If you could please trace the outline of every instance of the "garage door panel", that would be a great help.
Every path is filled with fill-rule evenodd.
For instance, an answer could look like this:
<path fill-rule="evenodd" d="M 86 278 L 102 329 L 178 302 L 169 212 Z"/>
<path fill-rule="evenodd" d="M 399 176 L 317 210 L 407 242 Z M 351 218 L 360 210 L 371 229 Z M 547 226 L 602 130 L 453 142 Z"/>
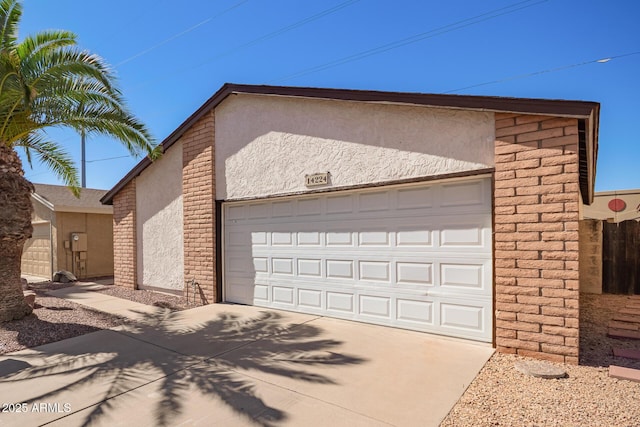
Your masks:
<path fill-rule="evenodd" d="M 396 282 L 399 286 L 426 287 L 434 286 L 433 263 L 427 262 L 408 262 L 398 261 L 395 263 L 396 269 Z"/>
<path fill-rule="evenodd" d="M 342 195 L 340 196 L 330 196 L 326 197 L 326 212 L 328 215 L 343 214 L 351 214 L 353 211 L 353 206 L 354 204 L 352 195 Z"/>
<path fill-rule="evenodd" d="M 339 292 L 333 291 L 326 291 L 326 307 L 328 311 L 338 312 L 338 315 L 344 316 L 346 312 L 353 315 L 355 311 L 355 298 L 354 294 L 350 293 Z"/>
<path fill-rule="evenodd" d="M 294 241 L 293 238 L 293 233 L 285 231 L 276 231 L 271 233 L 271 242 L 272 246 L 292 246 Z"/>
<path fill-rule="evenodd" d="M 483 247 L 485 244 L 483 232 L 484 227 L 480 224 L 475 223 L 473 224 L 444 224 L 439 233 L 440 238 L 439 241 L 441 247 Z"/>
<path fill-rule="evenodd" d="M 294 273 L 294 262 L 293 258 L 272 258 L 272 273 L 275 275 L 285 275 L 292 276 Z"/>
<path fill-rule="evenodd" d="M 298 275 L 302 277 L 317 278 L 322 278 L 322 259 L 317 259 L 303 258 L 297 260 L 298 264 Z"/>
<path fill-rule="evenodd" d="M 351 260 L 327 259 L 326 262 L 326 279 L 346 279 L 353 280 L 355 279 L 354 262 Z"/>
<path fill-rule="evenodd" d="M 308 198 L 306 199 L 302 199 L 297 201 L 297 216 L 303 216 L 316 215 L 322 212 L 323 202 L 320 198 Z"/>
<path fill-rule="evenodd" d="M 349 230 L 335 230 L 326 232 L 326 247 L 332 247 L 336 246 L 340 247 L 349 246 L 351 247 L 354 246 L 354 233 Z"/>
<path fill-rule="evenodd" d="M 268 302 L 269 300 L 269 286 L 264 284 L 256 284 L 253 289 L 253 293 L 254 301 L 259 301 Z"/>
<path fill-rule="evenodd" d="M 380 191 L 378 192 L 371 192 L 360 194 L 358 200 L 358 208 L 359 212 L 365 212 L 388 211 L 390 208 L 389 200 L 389 196 L 390 196 L 388 191 Z"/>
<path fill-rule="evenodd" d="M 427 228 L 420 228 L 415 226 L 413 227 L 403 227 L 395 233 L 396 235 L 396 245 L 399 247 L 422 247 L 424 248 L 433 247 L 433 243 L 432 230 Z"/>
<path fill-rule="evenodd" d="M 359 314 L 365 317 L 372 316 L 389 320 L 391 319 L 391 297 L 385 297 L 369 295 L 359 295 Z"/>
<path fill-rule="evenodd" d="M 225 213 L 226 217 L 226 219 L 231 221 L 236 220 L 244 219 L 245 217 L 245 206 L 239 205 L 235 205 L 237 206 L 228 206 Z M 256 205 L 251 205 L 254 206 Z"/>
<path fill-rule="evenodd" d="M 481 306 L 476 303 L 452 302 L 442 302 L 439 304 L 440 310 L 440 326 L 445 329 L 458 331 L 462 333 L 474 334 L 484 332 L 486 328 L 485 323 L 485 307 Z"/>
<path fill-rule="evenodd" d="M 391 244 L 392 237 L 390 232 L 386 230 L 378 230 L 374 231 L 362 231 L 358 232 L 358 246 L 370 246 L 385 247 L 389 247 Z"/>
<path fill-rule="evenodd" d="M 286 286 L 272 286 L 272 301 L 277 304 L 284 304 L 292 306 L 294 305 L 294 296 L 295 292 L 294 288 Z"/>
<path fill-rule="evenodd" d="M 321 310 L 324 308 L 323 303 L 323 291 L 318 289 L 298 288 L 298 305 L 306 309 Z"/>
<path fill-rule="evenodd" d="M 396 210 L 419 209 L 421 213 L 433 207 L 433 192 L 432 188 L 428 187 L 426 188 L 419 188 L 399 189 L 396 193 L 396 201 L 397 199 Z"/>
<path fill-rule="evenodd" d="M 433 327 L 434 323 L 434 301 L 423 301 L 412 299 L 396 298 L 396 305 L 397 319 L 400 324 L 408 324 L 418 328 L 424 328 Z"/>
<path fill-rule="evenodd" d="M 321 246 L 322 243 L 320 231 L 301 231 L 297 233 L 297 244 L 300 246 Z"/>
<path fill-rule="evenodd" d="M 253 304 L 253 298 L 254 290 L 258 285 L 252 282 L 250 278 L 245 281 L 240 278 L 235 277 L 231 279 L 227 277 L 225 283 L 225 297 L 227 301 L 235 302 L 243 304 Z"/>
<path fill-rule="evenodd" d="M 490 180 L 474 179 L 460 182 L 419 184 L 354 191 L 346 193 L 294 197 L 267 201 L 224 203 L 224 246 L 225 300 L 272 307 L 438 333 L 484 341 L 491 341 L 492 281 Z"/>
<path fill-rule="evenodd" d="M 362 260 L 358 262 L 359 268 L 359 279 L 365 281 L 372 281 L 379 282 L 390 283 L 391 279 L 390 270 L 390 263 L 386 261 L 372 261 Z"/>
<path fill-rule="evenodd" d="M 486 207 L 487 203 L 489 199 L 488 194 L 487 181 L 475 181 L 471 182 L 444 184 L 441 187 L 440 206 L 446 208 L 457 207 L 455 208 L 463 207 L 467 208 L 473 206 L 482 207 Z"/>

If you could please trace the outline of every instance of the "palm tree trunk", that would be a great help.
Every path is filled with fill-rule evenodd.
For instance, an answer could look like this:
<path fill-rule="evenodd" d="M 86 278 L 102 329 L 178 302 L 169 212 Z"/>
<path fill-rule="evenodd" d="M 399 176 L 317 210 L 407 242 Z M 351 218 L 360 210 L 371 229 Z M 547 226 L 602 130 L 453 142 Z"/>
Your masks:
<path fill-rule="evenodd" d="M 21 318 L 33 312 L 31 307 L 25 302 L 20 279 L 22 250 L 25 242 L 32 234 L 31 216 L 33 211 L 30 195 L 34 190 L 33 185 L 24 178 L 24 173 L 21 162 L 16 152 L 0 142 L 0 322 L 8 321 Z"/>

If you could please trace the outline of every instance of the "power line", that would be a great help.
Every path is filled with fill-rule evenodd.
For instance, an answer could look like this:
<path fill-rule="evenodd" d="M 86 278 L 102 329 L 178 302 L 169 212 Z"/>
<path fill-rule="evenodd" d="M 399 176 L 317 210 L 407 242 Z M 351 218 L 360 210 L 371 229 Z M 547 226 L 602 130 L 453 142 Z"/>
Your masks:
<path fill-rule="evenodd" d="M 132 157 L 128 155 L 124 155 L 122 156 L 121 156 L 105 158 L 91 160 L 87 160 L 86 163 L 90 163 L 97 162 L 105 161 Z"/>
<path fill-rule="evenodd" d="M 305 69 L 300 71 L 268 82 L 269 83 L 279 82 L 288 80 L 338 66 L 343 64 L 375 55 L 394 49 L 443 34 L 451 32 L 492 19 L 519 11 L 549 1 L 547 0 L 525 0 L 478 15 L 449 24 L 409 37 L 388 43 L 384 45 L 354 54 L 323 64 Z"/>
<path fill-rule="evenodd" d="M 152 80 L 148 80 L 143 84 L 139 85 L 138 87 L 147 85 L 167 78 L 180 73 L 193 70 L 207 64 L 215 61 L 223 57 L 236 53 L 241 50 L 273 38 L 309 23 L 336 12 L 360 1 L 361 0 L 347 0 L 333 7 L 324 10 L 316 14 L 312 15 L 294 23 L 278 29 L 250 41 L 241 45 L 237 46 L 190 67 L 177 70 L 165 75 Z"/>
<path fill-rule="evenodd" d="M 192 68 L 195 68 L 234 53 L 245 48 L 249 47 L 287 32 L 328 15 L 336 12 L 351 5 L 360 1 L 361 0 L 348 0 L 334 7 L 327 9 L 316 14 L 279 29 L 241 45 L 230 49 L 222 53 L 210 58 Z"/>
<path fill-rule="evenodd" d="M 217 14 L 210 17 L 168 38 L 116 64 L 115 67 L 120 66 L 132 61 L 137 58 L 146 54 L 153 50 L 166 44 L 182 36 L 191 32 L 200 27 L 225 14 L 235 9 L 250 0 L 243 0 Z"/>
<path fill-rule="evenodd" d="M 30 180 L 33 177 L 42 175 L 51 172 L 48 170 L 41 172 L 38 173 L 25 175 L 25 179 L 26 178 Z"/>
<path fill-rule="evenodd" d="M 111 157 L 107 158 L 103 158 L 91 160 L 87 160 L 86 163 L 90 163 L 97 162 L 107 161 L 124 158 L 133 158 L 132 156 L 128 155 L 122 155 L 124 156 Z M 47 170 L 46 171 L 40 172 L 34 174 L 30 174 L 26 175 L 26 178 L 30 179 L 30 178 L 48 173 L 51 171 Z"/>
<path fill-rule="evenodd" d="M 562 66 L 529 73 L 504 78 L 468 86 L 443 92 L 443 94 L 447 94 L 483 86 L 500 83 L 508 81 L 526 78 L 548 73 L 556 72 L 595 63 L 606 63 L 612 60 L 640 54 L 640 51 L 639 51 L 591 60 Z"/>

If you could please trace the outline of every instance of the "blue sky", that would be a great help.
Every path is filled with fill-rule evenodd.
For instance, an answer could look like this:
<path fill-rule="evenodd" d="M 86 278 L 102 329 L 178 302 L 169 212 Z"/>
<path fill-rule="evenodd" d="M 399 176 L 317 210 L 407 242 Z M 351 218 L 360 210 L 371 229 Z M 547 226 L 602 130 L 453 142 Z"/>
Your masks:
<path fill-rule="evenodd" d="M 595 190 L 600 191 L 640 188 L 640 140 L 636 125 L 640 120 L 640 2 L 636 0 L 454 0 L 442 1 L 420 0 L 184 0 L 180 2 L 173 0 L 25 0 L 21 31 L 22 36 L 46 29 L 65 29 L 77 32 L 81 47 L 103 56 L 115 69 L 123 92 L 131 110 L 146 123 L 159 143 L 226 82 L 417 92 L 583 100 L 601 102 L 600 143 Z M 87 187 L 108 189 L 118 182 L 138 161 L 115 141 L 95 136 L 87 142 Z M 50 136 L 64 145 L 80 165 L 80 137 L 70 131 L 50 131 Z M 32 169 L 25 163 L 26 177 L 34 182 L 58 184 L 58 179 L 36 162 Z M 612 57 L 607 63 L 595 61 Z"/>

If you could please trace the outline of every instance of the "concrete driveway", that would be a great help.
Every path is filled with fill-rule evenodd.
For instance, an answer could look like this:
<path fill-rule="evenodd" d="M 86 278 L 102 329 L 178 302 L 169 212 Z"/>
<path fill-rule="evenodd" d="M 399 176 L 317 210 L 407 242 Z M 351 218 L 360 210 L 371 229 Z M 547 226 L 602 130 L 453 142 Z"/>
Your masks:
<path fill-rule="evenodd" d="M 263 426 L 438 426 L 494 351 L 491 347 L 414 332 L 315 316 L 236 305 L 216 304 L 176 313 L 144 314 L 144 321 L 131 326 L 101 331 L 0 357 L 0 426 L 79 426 L 83 425 L 136 426 L 178 425 Z"/>

